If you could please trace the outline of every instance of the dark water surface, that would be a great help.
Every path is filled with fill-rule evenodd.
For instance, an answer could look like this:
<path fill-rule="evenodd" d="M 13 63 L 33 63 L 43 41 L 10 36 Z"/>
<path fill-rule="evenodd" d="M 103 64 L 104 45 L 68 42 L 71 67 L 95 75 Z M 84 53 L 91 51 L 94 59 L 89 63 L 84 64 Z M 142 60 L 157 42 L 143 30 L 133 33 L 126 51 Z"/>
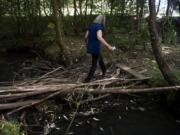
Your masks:
<path fill-rule="evenodd" d="M 95 117 L 99 119 L 101 121 L 96 121 L 90 117 L 86 117 L 87 121 L 88 119 L 92 122 L 89 124 L 85 124 L 79 127 L 77 127 L 73 126 L 72 131 L 74 131 L 74 135 L 84 135 L 82 134 L 91 135 L 180 135 L 180 123 L 177 123 L 175 119 L 169 115 L 164 112 L 156 110 L 150 110 L 142 112 L 140 111 L 126 111 L 126 113 L 120 113 L 117 108 L 113 108 L 110 110 L 104 111 L 104 112 L 94 116 Z M 120 115 L 123 118 L 119 119 Z"/>
<path fill-rule="evenodd" d="M 68 133 L 75 135 L 180 135 L 180 121 L 170 113 L 165 108 L 161 106 L 159 102 L 152 102 L 149 104 L 145 104 L 150 102 L 143 99 L 139 102 L 133 103 L 129 102 L 127 98 L 126 101 L 122 101 L 118 102 L 114 101 L 107 105 L 104 103 L 110 100 L 108 100 L 103 103 L 93 103 L 94 109 L 100 110 L 97 113 L 86 116 L 86 112 L 91 111 L 91 106 L 89 109 L 82 111 L 81 109 L 77 114 Z M 57 119 L 55 123 L 56 127 L 49 133 L 52 135 L 64 135 L 67 128 L 70 123 L 71 118 L 72 118 L 70 114 L 60 114 L 60 119 Z M 68 120 L 64 118 L 64 115 L 68 117 Z M 133 100 L 135 99 L 131 99 L 131 101 Z"/>

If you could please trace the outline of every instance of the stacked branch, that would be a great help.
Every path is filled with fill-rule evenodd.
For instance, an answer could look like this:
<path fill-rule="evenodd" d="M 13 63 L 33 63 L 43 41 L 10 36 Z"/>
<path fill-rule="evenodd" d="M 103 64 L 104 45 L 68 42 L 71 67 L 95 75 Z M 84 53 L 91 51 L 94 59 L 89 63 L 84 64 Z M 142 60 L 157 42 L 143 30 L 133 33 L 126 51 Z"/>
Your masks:
<path fill-rule="evenodd" d="M 0 87 L 0 110 L 7 110 L 11 109 L 12 110 L 9 114 L 11 114 L 18 111 L 23 109 L 43 102 L 58 95 L 62 95 L 62 99 L 67 94 L 76 92 L 81 93 L 106 94 L 99 98 L 98 99 L 109 96 L 114 93 L 128 93 L 126 94 L 133 93 L 150 92 L 157 91 L 180 90 L 180 86 L 167 87 L 151 88 L 135 89 L 131 87 L 133 87 L 149 79 L 141 74 L 126 66 L 121 64 L 117 64 L 118 69 L 116 70 L 121 70 L 126 73 L 131 77 L 127 78 L 123 77 L 125 78 L 120 77 L 120 72 L 115 72 L 117 73 L 112 76 L 112 74 L 107 78 L 99 80 L 96 80 L 89 83 L 78 83 L 77 81 L 73 83 L 72 82 L 68 82 L 68 80 L 70 81 L 72 80 L 68 78 L 70 73 L 73 77 L 73 73 L 77 73 L 76 69 L 71 70 L 67 71 L 66 70 L 61 72 L 62 73 L 56 72 L 60 69 L 58 68 L 30 82 L 25 82 L 17 84 L 14 86 L 8 86 Z M 54 77 L 53 79 L 53 73 L 57 73 L 60 77 Z M 62 80 L 67 80 L 63 82 Z M 81 71 L 81 69 L 77 70 Z"/>

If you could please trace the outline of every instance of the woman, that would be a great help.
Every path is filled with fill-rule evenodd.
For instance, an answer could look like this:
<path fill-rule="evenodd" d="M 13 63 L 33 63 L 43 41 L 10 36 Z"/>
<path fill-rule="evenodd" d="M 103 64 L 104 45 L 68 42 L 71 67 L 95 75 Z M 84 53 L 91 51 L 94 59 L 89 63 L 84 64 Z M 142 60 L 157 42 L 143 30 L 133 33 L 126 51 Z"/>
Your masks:
<path fill-rule="evenodd" d="M 87 53 L 90 53 L 92 56 L 92 64 L 89 72 L 87 77 L 85 78 L 84 82 L 89 82 L 92 78 L 94 74 L 96 69 L 97 64 L 98 62 L 100 66 L 102 71 L 102 75 L 104 76 L 106 72 L 106 68 L 101 54 L 101 44 L 105 45 L 109 50 L 113 50 L 113 47 L 107 43 L 105 39 L 104 39 L 102 35 L 102 31 L 105 26 L 105 22 L 106 20 L 104 15 L 100 15 L 96 17 L 96 18 L 93 22 L 89 27 L 85 34 L 85 40 L 87 47 Z"/>

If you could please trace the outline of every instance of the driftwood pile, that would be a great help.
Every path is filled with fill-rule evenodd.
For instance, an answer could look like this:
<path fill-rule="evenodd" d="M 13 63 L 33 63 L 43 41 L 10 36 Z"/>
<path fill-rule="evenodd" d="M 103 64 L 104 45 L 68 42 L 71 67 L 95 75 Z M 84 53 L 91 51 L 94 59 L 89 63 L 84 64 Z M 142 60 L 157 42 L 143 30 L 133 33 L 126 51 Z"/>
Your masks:
<path fill-rule="evenodd" d="M 78 92 L 89 93 L 104 94 L 93 100 L 97 100 L 106 97 L 113 93 L 132 93 L 147 92 L 167 90 L 171 89 L 176 90 L 180 89 L 180 86 L 169 87 L 161 88 L 140 88 L 132 89 L 132 87 L 136 86 L 141 83 L 148 80 L 149 78 L 136 71 L 129 67 L 122 64 L 117 64 L 115 68 L 110 72 L 108 74 L 105 78 L 101 79 L 95 80 L 89 83 L 81 83 L 84 76 L 83 72 L 83 68 L 65 69 L 61 67 L 59 67 L 48 73 L 40 77 L 33 80 L 28 80 L 21 82 L 17 82 L 12 86 L 8 86 L 0 87 L 0 110 L 12 110 L 7 114 L 11 114 L 23 109 L 43 102 L 49 99 L 58 95 L 63 95 L 70 93 Z"/>

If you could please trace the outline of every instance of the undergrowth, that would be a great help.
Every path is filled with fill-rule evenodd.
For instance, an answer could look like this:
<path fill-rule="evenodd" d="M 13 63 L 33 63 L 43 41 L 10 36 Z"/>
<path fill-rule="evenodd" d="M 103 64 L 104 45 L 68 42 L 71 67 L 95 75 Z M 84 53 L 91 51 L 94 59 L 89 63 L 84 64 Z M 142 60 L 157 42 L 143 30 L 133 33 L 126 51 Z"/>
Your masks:
<path fill-rule="evenodd" d="M 166 80 L 164 78 L 161 72 L 158 68 L 157 68 L 153 70 L 151 74 L 151 79 L 149 80 L 149 84 L 152 86 L 167 86 L 168 84 Z M 180 71 L 174 70 L 171 71 L 176 75 L 176 76 L 179 81 L 180 81 Z"/>

